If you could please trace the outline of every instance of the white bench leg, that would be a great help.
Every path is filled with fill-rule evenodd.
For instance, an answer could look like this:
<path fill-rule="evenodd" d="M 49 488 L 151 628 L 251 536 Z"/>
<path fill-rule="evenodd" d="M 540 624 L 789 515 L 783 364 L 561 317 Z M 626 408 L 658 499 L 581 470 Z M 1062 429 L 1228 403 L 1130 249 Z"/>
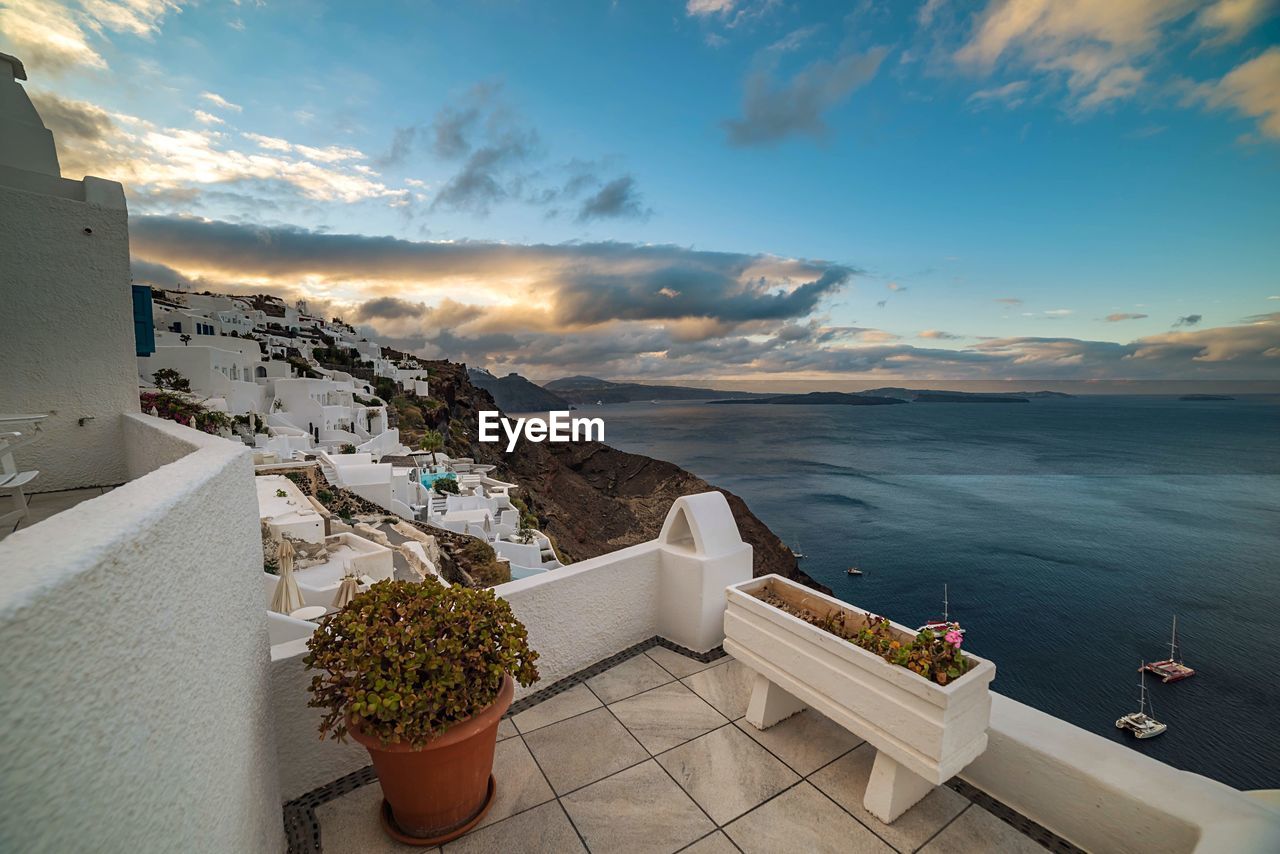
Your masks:
<path fill-rule="evenodd" d="M 805 706 L 798 700 L 762 675 L 757 673 L 754 677 L 753 689 L 746 715 L 746 720 L 759 730 L 764 730 L 787 718 L 804 710 Z"/>
<path fill-rule="evenodd" d="M 884 823 L 890 824 L 936 788 L 934 784 L 903 766 L 882 751 L 877 751 L 864 798 L 864 807 Z"/>

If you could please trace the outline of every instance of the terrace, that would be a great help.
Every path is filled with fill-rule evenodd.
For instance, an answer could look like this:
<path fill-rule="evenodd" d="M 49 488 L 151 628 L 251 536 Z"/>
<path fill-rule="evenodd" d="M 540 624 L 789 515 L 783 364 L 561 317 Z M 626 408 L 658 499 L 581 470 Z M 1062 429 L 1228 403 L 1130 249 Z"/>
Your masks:
<path fill-rule="evenodd" d="M 745 720 L 753 673 L 728 655 L 698 655 L 655 641 L 621 653 L 516 704 L 500 726 L 494 770 L 498 790 L 492 807 L 478 828 L 442 848 L 445 853 L 517 850 L 572 851 L 804 852 L 1010 852 L 1077 851 L 1074 846 L 958 779 L 938 789 L 890 826 L 879 822 L 861 806 L 875 752 L 871 745 L 810 710 L 760 732 Z M 371 767 L 354 772 L 285 806 L 290 851 L 359 854 L 415 850 L 385 837 L 378 823 L 382 794 Z"/>

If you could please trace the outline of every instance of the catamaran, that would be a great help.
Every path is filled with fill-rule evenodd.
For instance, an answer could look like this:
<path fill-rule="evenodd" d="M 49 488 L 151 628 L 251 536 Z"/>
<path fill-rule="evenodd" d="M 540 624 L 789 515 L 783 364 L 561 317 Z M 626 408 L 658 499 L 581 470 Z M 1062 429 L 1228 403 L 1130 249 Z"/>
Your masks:
<path fill-rule="evenodd" d="M 1140 669 L 1140 707 L 1139 711 L 1124 715 L 1116 721 L 1116 727 L 1130 731 L 1134 736 L 1140 739 L 1150 738 L 1161 734 L 1166 731 L 1167 725 L 1158 721 L 1151 715 L 1146 713 L 1149 706 L 1145 684 L 1145 674 L 1146 668 L 1145 661 Z M 1152 715 L 1155 710 L 1151 707 Z"/>
<path fill-rule="evenodd" d="M 949 620 L 948 586 L 944 583 L 943 616 L 941 620 L 934 620 L 928 621 L 917 629 L 917 632 L 922 632 L 926 630 L 937 633 L 944 633 L 948 631 L 954 630 L 958 632 L 963 636 L 965 630 Z"/>
<path fill-rule="evenodd" d="M 1195 670 L 1183 664 L 1180 659 L 1177 643 L 1176 626 L 1176 613 L 1173 618 L 1173 626 L 1170 647 L 1170 655 L 1168 659 L 1161 661 L 1146 663 L 1143 669 L 1160 677 L 1164 683 L 1175 682 L 1195 675 Z"/>

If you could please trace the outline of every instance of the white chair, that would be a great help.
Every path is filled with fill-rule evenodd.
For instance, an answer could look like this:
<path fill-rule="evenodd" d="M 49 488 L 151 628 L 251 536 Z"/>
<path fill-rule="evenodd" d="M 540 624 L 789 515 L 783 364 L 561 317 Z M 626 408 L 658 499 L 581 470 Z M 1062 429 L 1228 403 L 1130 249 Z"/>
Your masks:
<path fill-rule="evenodd" d="M 12 509 L 8 512 L 0 515 L 0 537 L 7 535 L 27 516 L 28 508 L 23 488 L 38 476 L 38 471 L 18 471 L 11 447 L 22 438 L 22 434 L 17 432 L 0 433 L 0 492 L 11 492 Z"/>

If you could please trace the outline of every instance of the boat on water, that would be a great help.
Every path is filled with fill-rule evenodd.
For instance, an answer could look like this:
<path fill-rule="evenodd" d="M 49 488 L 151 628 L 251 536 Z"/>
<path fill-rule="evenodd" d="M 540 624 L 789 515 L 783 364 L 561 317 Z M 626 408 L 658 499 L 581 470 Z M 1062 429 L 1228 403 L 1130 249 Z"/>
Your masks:
<path fill-rule="evenodd" d="M 1154 737 L 1163 733 L 1168 729 L 1167 725 L 1154 719 L 1154 710 L 1149 703 L 1145 686 L 1145 675 L 1146 669 L 1145 661 L 1140 669 L 1140 707 L 1138 711 L 1124 715 L 1116 721 L 1116 727 L 1131 732 L 1136 738 L 1143 739 Z M 1152 710 L 1148 715 L 1148 708 Z"/>
<path fill-rule="evenodd" d="M 860 576 L 864 574 L 864 573 L 860 568 L 856 567 L 849 567 L 846 571 L 846 575 L 853 576 Z"/>
<path fill-rule="evenodd" d="M 798 560 L 803 559 L 805 555 L 797 539 L 795 546 L 787 546 L 793 555 Z"/>
<path fill-rule="evenodd" d="M 917 632 L 929 631 L 937 633 L 944 633 L 955 629 L 962 637 L 966 631 L 958 625 L 949 620 L 948 585 L 944 584 L 943 611 L 942 619 L 929 621 L 917 628 Z"/>
<path fill-rule="evenodd" d="M 1178 650 L 1177 639 L 1176 615 L 1174 615 L 1172 633 L 1170 644 L 1170 655 L 1168 659 L 1144 664 L 1143 669 L 1161 678 L 1162 682 L 1167 683 L 1176 682 L 1194 675 L 1196 671 L 1182 663 Z"/>

